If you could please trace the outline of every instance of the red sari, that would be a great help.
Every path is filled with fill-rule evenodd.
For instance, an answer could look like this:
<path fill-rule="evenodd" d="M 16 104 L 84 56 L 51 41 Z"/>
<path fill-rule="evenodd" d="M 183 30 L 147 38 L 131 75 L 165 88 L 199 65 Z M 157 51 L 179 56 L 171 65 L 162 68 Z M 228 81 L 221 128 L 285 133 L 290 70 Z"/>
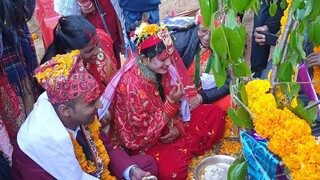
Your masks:
<path fill-rule="evenodd" d="M 196 154 L 203 154 L 205 150 L 211 148 L 213 144 L 217 143 L 223 134 L 225 124 L 224 113 L 220 108 L 212 105 L 201 105 L 191 112 L 191 120 L 186 123 L 182 122 L 179 113 L 174 118 L 174 124 L 179 130 L 180 134 L 180 138 L 169 144 L 164 144 L 159 141 L 159 137 L 164 135 L 167 130 L 167 121 L 162 115 L 164 107 L 164 102 L 161 97 L 155 82 L 149 78 L 143 76 L 137 64 L 134 64 L 132 68 L 127 71 L 123 74 L 117 87 L 115 96 L 113 99 L 113 112 L 111 112 L 115 121 L 111 125 L 111 137 L 118 142 L 132 154 L 146 153 L 152 156 L 157 160 L 159 172 L 158 179 L 187 179 L 188 166 L 192 157 Z M 164 88 L 165 95 L 169 93 L 169 81 L 164 77 L 161 84 Z"/>
<path fill-rule="evenodd" d="M 105 32 L 103 30 L 97 29 L 97 35 L 99 40 L 103 55 L 103 58 L 99 59 L 98 58 L 94 64 L 89 63 L 85 64 L 86 67 L 89 72 L 94 76 L 98 83 L 99 84 L 100 92 L 103 92 L 106 86 L 109 82 L 112 76 L 118 69 L 118 63 L 114 55 L 113 50 L 113 45 L 111 37 Z"/>

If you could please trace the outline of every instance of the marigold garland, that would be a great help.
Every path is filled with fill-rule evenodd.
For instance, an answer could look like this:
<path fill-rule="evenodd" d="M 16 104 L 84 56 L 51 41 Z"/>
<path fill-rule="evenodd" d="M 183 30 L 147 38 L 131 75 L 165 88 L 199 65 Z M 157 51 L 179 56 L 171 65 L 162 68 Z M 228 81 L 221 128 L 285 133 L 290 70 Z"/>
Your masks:
<path fill-rule="evenodd" d="M 248 106 L 251 112 L 255 115 L 255 119 L 253 121 L 256 132 L 264 138 L 269 138 L 268 147 L 270 151 L 281 157 L 281 158 L 290 171 L 290 174 L 293 179 L 304 179 L 308 176 L 308 179 L 320 179 L 320 145 L 316 144 L 316 139 L 311 134 L 311 129 L 305 120 L 301 119 L 285 107 L 282 111 L 282 109 L 278 109 L 276 105 L 274 96 L 266 90 L 270 87 L 270 82 L 267 80 L 254 80 L 245 85 L 248 97 Z"/>
<path fill-rule="evenodd" d="M 289 13 L 290 8 L 292 3 L 292 0 L 286 0 L 287 4 L 287 8 L 284 10 L 283 15 L 280 21 L 281 26 L 280 29 L 280 34 L 279 39 L 281 39 L 282 35 L 283 35 L 286 23 L 288 19 Z"/>
<path fill-rule="evenodd" d="M 318 66 L 314 66 L 313 69 L 313 77 L 312 82 L 319 82 L 314 84 L 313 85 L 317 94 L 320 95 L 320 67 Z M 319 53 L 320 51 L 320 46 L 316 46 L 318 47 L 314 47 L 313 51 L 316 53 Z"/>
<path fill-rule="evenodd" d="M 61 55 L 59 54 L 52 59 L 57 62 L 59 62 L 58 63 L 55 68 L 55 70 L 54 72 L 52 68 L 45 68 L 47 69 L 43 72 L 39 72 L 39 73 L 35 75 L 38 81 L 39 82 L 43 81 L 41 80 L 51 79 L 51 82 L 50 82 L 53 86 L 54 82 L 53 79 L 59 76 L 65 78 L 69 76 L 70 69 L 71 69 L 74 62 L 74 56 L 79 55 L 80 55 L 80 51 L 78 50 L 74 50 L 67 54 Z M 43 66 L 47 65 L 46 64 L 46 63 L 42 65 Z"/>
<path fill-rule="evenodd" d="M 97 156 L 101 158 L 102 160 L 103 166 L 103 170 L 100 176 L 100 179 L 105 180 L 113 180 L 117 179 L 115 177 L 110 175 L 110 173 L 108 169 L 108 165 L 110 161 L 110 159 L 107 151 L 102 141 L 100 140 L 99 136 L 100 130 L 99 132 L 100 125 L 98 120 L 96 116 L 94 122 L 93 122 L 87 126 L 91 137 L 97 150 Z M 76 157 L 83 171 L 89 174 L 94 172 L 98 170 L 94 162 L 87 160 L 82 148 L 79 144 L 76 139 L 73 138 L 72 134 L 70 134 L 71 139 L 73 144 Z"/>

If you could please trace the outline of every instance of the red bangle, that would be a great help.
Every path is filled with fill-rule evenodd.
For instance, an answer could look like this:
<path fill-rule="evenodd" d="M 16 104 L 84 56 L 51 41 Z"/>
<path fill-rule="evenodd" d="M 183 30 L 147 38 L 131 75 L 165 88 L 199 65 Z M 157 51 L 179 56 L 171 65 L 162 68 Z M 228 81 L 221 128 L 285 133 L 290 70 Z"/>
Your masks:
<path fill-rule="evenodd" d="M 169 117 L 171 118 L 175 116 L 179 109 L 179 104 L 175 104 L 172 102 L 168 100 L 165 103 L 163 108 L 164 108 L 163 112 Z"/>

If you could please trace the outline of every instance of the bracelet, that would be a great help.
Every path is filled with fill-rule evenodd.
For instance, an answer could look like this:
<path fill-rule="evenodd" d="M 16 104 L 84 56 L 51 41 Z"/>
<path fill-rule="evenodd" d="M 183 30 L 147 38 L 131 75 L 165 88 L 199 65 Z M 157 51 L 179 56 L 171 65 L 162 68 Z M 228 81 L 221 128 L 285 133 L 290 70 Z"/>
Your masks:
<path fill-rule="evenodd" d="M 132 179 L 133 171 L 137 168 L 139 167 L 136 165 L 134 165 L 130 168 L 129 173 L 129 178 Z"/>
<path fill-rule="evenodd" d="M 169 100 L 167 98 L 167 100 L 164 105 L 164 109 L 163 111 L 167 116 L 171 118 L 175 116 L 179 109 L 179 104 L 175 104 Z"/>

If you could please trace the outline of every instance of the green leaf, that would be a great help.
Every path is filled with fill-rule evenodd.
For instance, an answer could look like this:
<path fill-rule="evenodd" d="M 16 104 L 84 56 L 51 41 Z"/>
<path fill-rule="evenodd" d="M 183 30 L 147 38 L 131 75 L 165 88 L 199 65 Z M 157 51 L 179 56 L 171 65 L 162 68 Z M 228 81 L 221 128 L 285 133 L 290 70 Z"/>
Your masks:
<path fill-rule="evenodd" d="M 297 33 L 296 36 L 296 42 L 297 42 L 296 46 L 295 46 L 297 50 L 299 53 L 299 58 L 302 59 L 306 59 L 306 54 L 304 50 L 303 43 L 304 45 L 304 38 L 302 34 Z M 296 62 L 298 63 L 293 65 L 295 65 L 300 64 L 300 60 L 299 62 Z"/>
<path fill-rule="evenodd" d="M 293 67 L 292 69 L 292 64 L 288 62 L 285 62 L 280 65 L 278 77 L 280 82 L 291 82 L 292 75 L 294 74 Z"/>
<path fill-rule="evenodd" d="M 287 62 L 290 62 L 295 66 L 299 64 L 300 64 L 301 60 L 306 58 L 306 55 L 303 49 L 304 49 L 303 46 L 304 42 L 303 44 L 304 39 L 302 35 L 298 33 L 296 29 L 295 29 L 291 31 L 289 43 L 288 56 L 290 57 L 290 61 L 287 60 Z"/>
<path fill-rule="evenodd" d="M 307 110 L 309 115 L 312 122 L 312 125 L 317 118 L 318 116 L 318 106 L 315 106 L 313 107 L 308 110 Z M 309 102 L 309 104 L 311 103 L 315 103 L 313 102 Z"/>
<path fill-rule="evenodd" d="M 292 3 L 291 8 L 293 13 L 295 13 L 295 12 L 300 6 L 303 0 L 293 0 Z"/>
<path fill-rule="evenodd" d="M 290 86 L 290 92 L 289 90 L 287 94 L 289 97 L 291 101 L 292 99 L 293 98 L 297 95 L 300 90 L 300 84 L 295 82 L 291 83 L 290 82 L 289 88 Z"/>
<path fill-rule="evenodd" d="M 277 6 L 276 2 L 274 2 L 270 4 L 269 9 L 269 13 L 271 17 L 275 16 L 275 15 L 277 11 Z"/>
<path fill-rule="evenodd" d="M 238 24 L 235 11 L 234 11 L 231 9 L 227 11 L 225 22 L 225 26 L 231 28 L 231 29 L 235 29 L 238 25 Z"/>
<path fill-rule="evenodd" d="M 217 0 L 210 0 L 211 14 L 213 14 L 218 11 L 219 7 L 218 2 Z"/>
<path fill-rule="evenodd" d="M 241 0 L 241 3 L 239 3 L 239 0 L 230 0 L 231 4 L 232 7 L 238 12 L 242 14 L 245 9 L 247 8 L 248 0 Z"/>
<path fill-rule="evenodd" d="M 238 164 L 246 161 L 245 157 L 244 157 L 243 153 L 241 153 L 237 155 L 235 160 L 233 164 Z"/>
<path fill-rule="evenodd" d="M 315 1 L 313 5 L 313 10 L 311 12 L 309 16 L 309 19 L 314 20 L 319 16 L 320 12 L 320 3 L 318 2 L 316 3 Z"/>
<path fill-rule="evenodd" d="M 282 83 L 279 85 L 281 90 L 283 93 L 284 95 L 285 93 L 290 100 L 291 101 L 298 93 L 300 89 L 300 84 L 295 82 L 291 82 L 293 83 Z"/>
<path fill-rule="evenodd" d="M 233 70 L 235 77 L 246 77 L 251 75 L 251 71 L 249 66 L 248 65 L 245 61 L 241 60 L 240 62 L 233 64 L 232 63 Z"/>
<path fill-rule="evenodd" d="M 227 38 L 225 33 L 224 28 L 223 26 L 219 26 L 219 27 L 212 31 L 211 39 L 211 43 L 214 49 L 217 53 L 222 59 L 226 59 L 229 50 Z M 217 43 L 218 42 L 220 43 Z"/>
<path fill-rule="evenodd" d="M 210 25 L 212 12 L 211 9 L 211 5 L 209 0 L 199 0 L 200 10 L 201 8 L 201 14 L 203 18 L 204 22 L 204 27 L 208 27 Z"/>
<path fill-rule="evenodd" d="M 242 122 L 238 117 L 236 112 L 235 109 L 234 109 L 231 107 L 229 107 L 228 110 L 228 115 L 231 119 L 233 121 L 234 125 L 240 127 L 242 126 Z"/>
<path fill-rule="evenodd" d="M 246 161 L 240 163 L 236 163 L 230 166 L 228 172 L 228 180 L 239 180 L 246 179 L 246 175 L 247 167 L 248 166 Z"/>
<path fill-rule="evenodd" d="M 242 42 L 244 41 L 236 30 L 231 29 L 227 27 L 220 26 L 212 32 L 211 39 L 211 43 L 214 49 L 217 53 L 222 59 L 231 60 L 235 62 L 237 60 L 243 55 L 244 44 L 238 42 Z"/>
<path fill-rule="evenodd" d="M 306 32 L 306 28 L 308 27 L 309 23 L 310 20 L 308 19 L 303 19 L 305 20 L 301 20 L 299 24 L 298 31 L 299 34 L 302 34 Z"/>
<path fill-rule="evenodd" d="M 248 106 L 248 99 L 247 94 L 244 83 L 242 82 L 240 82 L 239 87 L 240 91 L 240 95 L 242 103 L 246 106 Z"/>
<path fill-rule="evenodd" d="M 247 11 L 249 7 L 250 8 L 254 11 L 255 15 L 256 13 L 257 15 L 260 8 L 261 4 L 260 2 L 262 1 L 258 0 L 251 0 L 251 1 L 248 6 Z"/>
<path fill-rule="evenodd" d="M 227 37 L 228 45 L 230 53 L 229 56 L 230 59 L 235 62 L 236 61 L 241 57 L 243 56 L 244 44 L 241 43 L 245 40 L 243 39 L 242 39 L 237 31 L 229 28 L 225 28 L 225 30 Z"/>
<path fill-rule="evenodd" d="M 239 108 L 238 106 L 237 114 L 239 119 L 241 119 L 242 123 L 242 125 L 244 128 L 251 129 L 253 128 L 253 123 L 249 113 L 244 107 L 240 106 Z"/>
<path fill-rule="evenodd" d="M 282 53 L 283 53 L 282 50 L 279 45 L 276 45 L 274 49 L 273 56 L 272 55 L 272 60 L 274 65 L 279 65 L 280 61 L 281 63 Z"/>
<path fill-rule="evenodd" d="M 222 61 L 216 53 L 214 52 L 212 68 L 214 77 L 215 77 L 216 84 L 218 88 L 222 87 L 225 84 L 227 76 L 227 71 L 226 67 L 223 63 Z"/>
<path fill-rule="evenodd" d="M 312 116 L 308 114 L 310 113 L 305 109 L 304 104 L 300 99 L 297 99 L 298 103 L 298 106 L 295 108 L 289 107 L 289 111 L 290 110 L 295 114 L 302 119 L 303 119 L 311 126 L 313 122 Z"/>
<path fill-rule="evenodd" d="M 302 20 L 309 16 L 312 10 L 313 10 L 314 2 L 313 0 L 309 0 L 308 3 L 304 3 L 306 2 L 302 1 L 301 5 L 303 5 L 303 8 L 300 7 L 297 11 L 296 13 L 297 15 L 297 19 L 301 21 Z M 308 20 L 310 19 L 308 18 L 307 18 Z"/>
<path fill-rule="evenodd" d="M 286 0 L 282 0 L 280 4 L 281 9 L 285 9 L 287 7 L 287 3 Z"/>
<path fill-rule="evenodd" d="M 242 24 L 238 26 L 236 30 L 238 30 L 239 36 L 240 34 L 240 39 L 241 39 L 244 41 L 240 43 L 244 45 L 245 45 L 246 35 L 246 31 L 244 25 L 243 26 Z"/>
<path fill-rule="evenodd" d="M 316 21 L 312 23 L 311 24 L 308 30 L 308 35 L 310 40 L 313 44 L 315 46 L 320 46 L 320 37 L 318 33 L 320 32 L 320 22 Z M 318 17 L 317 20 L 319 19 Z"/>

